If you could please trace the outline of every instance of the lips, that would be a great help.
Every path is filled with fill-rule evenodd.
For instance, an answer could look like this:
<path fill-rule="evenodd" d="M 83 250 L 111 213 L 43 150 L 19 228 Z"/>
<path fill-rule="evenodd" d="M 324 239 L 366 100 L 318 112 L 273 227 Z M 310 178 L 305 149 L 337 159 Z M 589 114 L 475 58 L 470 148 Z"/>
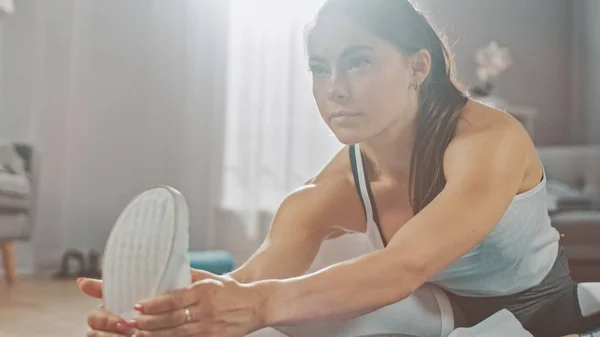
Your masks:
<path fill-rule="evenodd" d="M 338 127 L 355 127 L 360 120 L 361 113 L 350 111 L 336 111 L 330 114 L 330 124 L 335 125 Z"/>
<path fill-rule="evenodd" d="M 335 111 L 330 114 L 330 117 L 331 119 L 343 117 L 355 117 L 361 114 L 359 112 L 347 111 L 339 110 L 341 111 Z"/>

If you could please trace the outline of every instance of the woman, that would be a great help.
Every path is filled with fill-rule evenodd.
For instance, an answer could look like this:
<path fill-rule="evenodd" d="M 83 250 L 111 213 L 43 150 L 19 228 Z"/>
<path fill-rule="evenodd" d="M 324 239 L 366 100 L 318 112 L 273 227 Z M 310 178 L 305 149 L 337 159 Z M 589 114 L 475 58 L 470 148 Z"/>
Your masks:
<path fill-rule="evenodd" d="M 140 318 L 126 325 L 102 310 L 89 316 L 94 336 L 117 336 L 104 331 L 125 331 L 133 326 L 141 331 L 136 336 L 208 336 L 207 331 L 219 336 L 241 336 L 258 328 L 354 318 L 403 300 L 428 281 L 441 286 L 451 298 L 458 326 L 471 326 L 506 308 L 535 336 L 557 336 L 588 331 L 599 326 L 599 316 L 584 318 L 577 306 L 577 285 L 571 280 L 557 232 L 550 225 L 545 202 L 545 175 L 531 140 L 518 121 L 504 113 L 471 100 L 453 83 L 449 53 L 426 19 L 406 0 L 330 0 L 323 6 L 306 40 L 313 80 L 313 93 L 322 117 L 339 140 L 346 145 L 312 180 L 283 200 L 264 244 L 243 266 L 225 278 L 198 272 L 193 287 L 139 303 Z M 347 232 L 366 232 L 375 248 L 374 252 L 302 277 L 311 264 L 323 240 L 339 236 Z M 87 280 L 81 286 L 88 293 L 98 292 L 98 285 Z M 189 309 L 193 321 L 185 322 L 185 308 Z"/>

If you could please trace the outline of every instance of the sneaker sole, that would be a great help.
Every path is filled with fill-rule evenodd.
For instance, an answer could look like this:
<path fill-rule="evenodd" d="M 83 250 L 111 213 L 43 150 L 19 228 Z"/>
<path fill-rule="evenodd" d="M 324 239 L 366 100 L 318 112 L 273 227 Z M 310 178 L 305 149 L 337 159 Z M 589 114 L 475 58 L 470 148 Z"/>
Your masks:
<path fill-rule="evenodd" d="M 169 186 L 155 186 L 141 193 L 131 200 L 120 215 L 111 231 L 105 247 L 103 268 L 103 293 L 106 309 L 127 320 L 131 319 L 135 312 L 133 308 L 140 300 L 162 294 L 166 292 L 187 287 L 191 284 L 188 252 L 189 244 L 189 214 L 187 202 L 180 192 Z"/>

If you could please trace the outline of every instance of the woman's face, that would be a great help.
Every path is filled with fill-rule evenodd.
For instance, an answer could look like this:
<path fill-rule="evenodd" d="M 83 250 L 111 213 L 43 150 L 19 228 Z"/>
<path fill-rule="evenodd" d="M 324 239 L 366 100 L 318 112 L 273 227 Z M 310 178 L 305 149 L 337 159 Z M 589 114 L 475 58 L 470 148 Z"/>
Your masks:
<path fill-rule="evenodd" d="M 393 124 L 405 123 L 411 118 L 409 111 L 416 98 L 416 91 L 412 90 L 413 78 L 408 59 L 392 44 L 373 35 L 351 20 L 343 18 L 328 17 L 316 25 L 309 36 L 308 42 L 309 66 L 313 76 L 313 94 L 322 117 L 339 140 L 345 144 L 354 144 L 372 137 L 384 131 Z"/>

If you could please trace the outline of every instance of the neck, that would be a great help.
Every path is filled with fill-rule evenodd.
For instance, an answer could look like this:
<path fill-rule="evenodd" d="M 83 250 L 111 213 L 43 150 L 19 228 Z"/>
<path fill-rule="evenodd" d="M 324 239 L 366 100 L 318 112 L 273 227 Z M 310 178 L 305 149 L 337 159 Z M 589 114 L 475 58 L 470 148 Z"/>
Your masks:
<path fill-rule="evenodd" d="M 380 133 L 362 142 L 361 145 L 370 163 L 373 167 L 374 173 L 378 176 L 389 176 L 393 177 L 408 176 L 410 169 L 410 165 L 412 150 L 414 142 L 414 133 L 413 120 L 404 120 L 391 125 Z"/>

